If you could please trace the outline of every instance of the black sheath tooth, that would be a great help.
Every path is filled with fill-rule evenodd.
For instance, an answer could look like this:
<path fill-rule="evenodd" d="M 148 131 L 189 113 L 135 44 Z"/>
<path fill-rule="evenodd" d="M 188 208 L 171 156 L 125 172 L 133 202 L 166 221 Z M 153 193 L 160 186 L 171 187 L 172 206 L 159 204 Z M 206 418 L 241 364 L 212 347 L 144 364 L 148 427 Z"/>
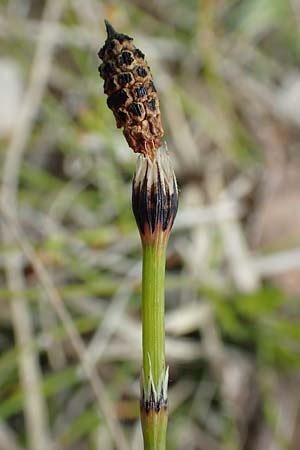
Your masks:
<path fill-rule="evenodd" d="M 135 178 L 133 182 L 132 201 L 133 210 L 137 224 L 140 230 L 141 234 L 145 234 L 145 226 L 148 226 L 151 234 L 154 234 L 159 226 L 163 232 L 171 229 L 177 212 L 178 204 L 178 193 L 175 176 L 173 173 L 172 178 L 165 178 L 164 173 L 161 171 L 159 166 L 157 166 L 157 177 L 153 178 L 153 182 L 149 187 L 149 177 L 153 175 L 148 171 L 153 169 L 147 165 L 143 177 L 137 185 Z"/>

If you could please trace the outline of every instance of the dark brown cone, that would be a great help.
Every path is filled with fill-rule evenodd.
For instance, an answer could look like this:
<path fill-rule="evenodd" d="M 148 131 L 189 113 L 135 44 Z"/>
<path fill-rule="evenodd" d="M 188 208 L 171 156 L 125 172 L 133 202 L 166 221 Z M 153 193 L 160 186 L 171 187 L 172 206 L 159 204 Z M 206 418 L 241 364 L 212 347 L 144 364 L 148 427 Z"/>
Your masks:
<path fill-rule="evenodd" d="M 99 67 L 100 76 L 104 79 L 104 92 L 108 95 L 107 104 L 114 114 L 118 128 L 124 128 L 123 132 L 128 144 L 135 152 L 147 155 L 153 160 L 157 149 L 162 145 L 159 139 L 164 133 L 161 122 L 158 96 L 153 81 L 151 72 L 142 52 L 134 46 L 132 38 L 124 34 L 115 31 L 109 22 L 105 21 L 108 36 L 104 46 L 100 50 L 98 54 L 103 63 Z"/>

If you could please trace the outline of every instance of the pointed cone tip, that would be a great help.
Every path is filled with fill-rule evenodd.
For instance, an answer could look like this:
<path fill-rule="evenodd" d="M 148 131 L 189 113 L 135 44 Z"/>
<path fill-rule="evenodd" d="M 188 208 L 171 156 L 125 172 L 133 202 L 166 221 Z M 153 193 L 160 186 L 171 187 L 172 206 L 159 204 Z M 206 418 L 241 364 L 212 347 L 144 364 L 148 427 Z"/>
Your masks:
<path fill-rule="evenodd" d="M 105 24 L 108 37 L 108 38 L 112 38 L 117 34 L 115 30 L 108 20 L 106 18 L 104 21 Z"/>

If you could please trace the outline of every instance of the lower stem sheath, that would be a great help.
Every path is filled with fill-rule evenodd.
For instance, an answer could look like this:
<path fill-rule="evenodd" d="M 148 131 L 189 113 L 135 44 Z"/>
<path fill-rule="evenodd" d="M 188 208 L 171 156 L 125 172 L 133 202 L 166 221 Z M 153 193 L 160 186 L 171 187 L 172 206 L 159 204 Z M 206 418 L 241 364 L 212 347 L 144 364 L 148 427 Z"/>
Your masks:
<path fill-rule="evenodd" d="M 165 278 L 166 246 L 165 242 L 154 242 L 143 246 L 143 268 L 142 291 L 142 316 L 143 338 L 143 380 L 141 406 L 141 416 L 144 440 L 144 450 L 165 450 L 166 446 L 167 412 L 167 375 L 165 365 Z"/>
<path fill-rule="evenodd" d="M 168 422 L 167 407 L 165 407 L 158 412 L 152 409 L 147 412 L 142 408 L 141 411 L 141 421 L 143 433 L 144 446 L 144 450 L 166 450 L 166 445 L 167 423 Z"/>

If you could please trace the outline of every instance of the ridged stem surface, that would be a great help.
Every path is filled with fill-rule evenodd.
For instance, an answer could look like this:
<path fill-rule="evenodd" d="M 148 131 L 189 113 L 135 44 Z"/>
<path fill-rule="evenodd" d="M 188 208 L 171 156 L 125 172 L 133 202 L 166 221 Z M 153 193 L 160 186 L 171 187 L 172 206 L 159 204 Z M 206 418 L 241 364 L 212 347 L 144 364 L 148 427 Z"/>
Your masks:
<path fill-rule="evenodd" d="M 144 450 L 166 450 L 166 437 L 168 416 L 167 413 L 167 402 L 162 399 L 163 385 L 165 374 L 165 276 L 166 250 L 166 241 L 159 241 L 149 244 L 143 245 L 143 268 L 142 291 L 142 315 L 143 337 L 143 381 L 144 401 L 141 402 L 141 418 L 144 441 Z M 151 404 L 152 395 L 151 390 L 151 384 L 156 392 L 156 402 Z"/>
<path fill-rule="evenodd" d="M 143 268 L 142 291 L 142 317 L 143 339 L 143 369 L 146 386 L 150 380 L 150 366 L 151 364 L 152 375 L 155 388 L 157 389 L 159 381 L 165 372 L 165 325 L 164 321 L 165 311 L 165 274 L 166 252 L 166 244 L 157 243 L 143 246 Z"/>

